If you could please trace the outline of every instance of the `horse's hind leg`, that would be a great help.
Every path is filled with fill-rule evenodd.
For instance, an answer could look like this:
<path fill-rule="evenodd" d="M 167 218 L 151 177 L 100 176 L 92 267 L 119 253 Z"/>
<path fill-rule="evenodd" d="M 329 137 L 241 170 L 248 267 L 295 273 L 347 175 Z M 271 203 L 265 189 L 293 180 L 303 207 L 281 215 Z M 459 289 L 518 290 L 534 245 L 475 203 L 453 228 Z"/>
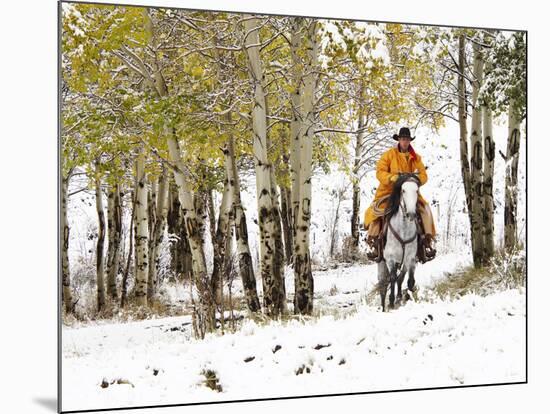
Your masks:
<path fill-rule="evenodd" d="M 388 279 L 388 271 L 385 262 L 378 262 L 378 286 L 381 299 L 382 311 L 385 312 L 385 301 L 387 290 L 389 280 Z"/>

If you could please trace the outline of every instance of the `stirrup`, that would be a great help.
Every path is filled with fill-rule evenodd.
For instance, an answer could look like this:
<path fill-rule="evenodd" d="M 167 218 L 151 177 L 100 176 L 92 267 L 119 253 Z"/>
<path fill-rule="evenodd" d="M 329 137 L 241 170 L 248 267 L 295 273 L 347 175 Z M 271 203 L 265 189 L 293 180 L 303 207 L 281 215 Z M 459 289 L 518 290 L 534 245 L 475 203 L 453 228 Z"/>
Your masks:
<path fill-rule="evenodd" d="M 379 238 L 378 238 L 371 236 L 369 237 L 371 238 L 367 238 L 367 245 L 373 250 L 367 251 L 366 255 L 368 259 L 376 262 L 380 262 L 381 260 L 381 255 L 380 242 Z"/>
<path fill-rule="evenodd" d="M 433 237 L 424 237 L 422 249 L 423 247 L 424 255 L 425 256 L 427 261 L 433 260 L 435 258 L 437 251 L 432 245 L 433 239 Z"/>
<path fill-rule="evenodd" d="M 422 233 L 423 234 L 419 234 L 418 238 L 417 251 L 417 257 L 419 262 L 423 264 L 433 259 L 433 257 L 428 256 L 426 241 L 426 235 Z"/>
<path fill-rule="evenodd" d="M 423 247 L 422 246 L 418 248 L 417 253 L 417 258 L 419 262 L 423 264 L 427 262 L 428 260 L 428 258 L 427 258 Z"/>
<path fill-rule="evenodd" d="M 380 255 L 379 250 L 377 247 L 373 246 L 371 250 L 366 253 L 368 259 L 375 261 L 377 260 Z"/>

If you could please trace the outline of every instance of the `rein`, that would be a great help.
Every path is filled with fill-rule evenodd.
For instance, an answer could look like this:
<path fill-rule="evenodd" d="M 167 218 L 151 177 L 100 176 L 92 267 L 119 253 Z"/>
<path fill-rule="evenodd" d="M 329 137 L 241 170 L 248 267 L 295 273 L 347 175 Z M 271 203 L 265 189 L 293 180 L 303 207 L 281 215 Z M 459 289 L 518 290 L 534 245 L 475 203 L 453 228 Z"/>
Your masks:
<path fill-rule="evenodd" d="M 416 233 L 410 238 L 406 240 L 403 240 L 399 234 L 396 231 L 391 224 L 391 220 L 388 224 L 388 226 L 391 232 L 401 245 L 402 249 L 402 256 L 400 264 L 402 268 L 403 264 L 405 249 L 406 245 L 414 241 L 417 237 L 417 233 Z"/>
<path fill-rule="evenodd" d="M 402 250 L 402 255 L 400 263 L 401 265 L 401 271 L 404 265 L 403 260 L 404 262 L 404 257 L 405 249 L 406 245 L 416 240 L 419 232 L 419 227 L 418 220 L 415 220 L 416 222 L 417 231 L 416 232 L 411 238 L 404 240 L 402 238 L 393 227 L 391 224 L 391 220 L 388 220 L 388 226 L 390 230 L 396 239 L 397 239 L 401 246 Z M 404 214 L 405 210 L 404 206 L 403 204 L 401 199 L 399 207 L 403 212 Z"/>

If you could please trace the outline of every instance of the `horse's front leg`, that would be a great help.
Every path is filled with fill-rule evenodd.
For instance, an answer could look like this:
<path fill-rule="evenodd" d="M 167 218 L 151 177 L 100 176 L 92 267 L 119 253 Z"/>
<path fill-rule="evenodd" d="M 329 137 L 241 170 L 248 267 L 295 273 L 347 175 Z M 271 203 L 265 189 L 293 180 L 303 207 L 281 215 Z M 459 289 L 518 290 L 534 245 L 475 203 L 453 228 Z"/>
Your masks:
<path fill-rule="evenodd" d="M 407 286 L 409 293 L 407 293 L 406 298 L 407 300 L 410 299 L 410 294 L 414 293 L 416 291 L 414 274 L 415 276 L 415 266 L 411 266 L 409 270 L 408 275 Z"/>
<path fill-rule="evenodd" d="M 385 312 L 385 300 L 389 281 L 388 278 L 388 272 L 385 261 L 378 262 L 378 280 L 380 297 L 381 297 L 382 312 Z"/>
<path fill-rule="evenodd" d="M 390 271 L 390 290 L 389 303 L 389 307 L 390 309 L 394 309 L 395 305 L 395 287 L 397 280 L 397 264 L 392 264 Z"/>
<path fill-rule="evenodd" d="M 396 301 L 398 305 L 401 303 L 402 299 L 402 284 L 404 280 L 406 272 L 406 270 L 402 270 L 398 276 L 397 281 L 397 294 Z"/>

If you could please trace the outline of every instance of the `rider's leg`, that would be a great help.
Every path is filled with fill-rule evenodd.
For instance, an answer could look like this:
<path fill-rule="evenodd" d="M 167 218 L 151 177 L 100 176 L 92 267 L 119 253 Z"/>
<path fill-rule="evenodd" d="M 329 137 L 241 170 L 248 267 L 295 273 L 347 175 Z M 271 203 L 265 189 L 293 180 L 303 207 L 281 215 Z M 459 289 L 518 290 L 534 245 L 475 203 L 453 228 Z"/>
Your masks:
<path fill-rule="evenodd" d="M 367 244 L 370 249 L 367 253 L 367 257 L 372 260 L 376 260 L 380 257 L 379 244 L 379 237 L 381 229 L 381 218 L 377 218 L 368 225 Z"/>
<path fill-rule="evenodd" d="M 428 259 L 433 258 L 436 252 L 435 247 L 433 246 L 435 235 L 435 227 L 432 213 L 429 204 L 425 204 L 420 202 L 418 204 L 418 212 L 421 219 L 424 236 L 423 244 L 425 249 L 425 254 Z"/>

